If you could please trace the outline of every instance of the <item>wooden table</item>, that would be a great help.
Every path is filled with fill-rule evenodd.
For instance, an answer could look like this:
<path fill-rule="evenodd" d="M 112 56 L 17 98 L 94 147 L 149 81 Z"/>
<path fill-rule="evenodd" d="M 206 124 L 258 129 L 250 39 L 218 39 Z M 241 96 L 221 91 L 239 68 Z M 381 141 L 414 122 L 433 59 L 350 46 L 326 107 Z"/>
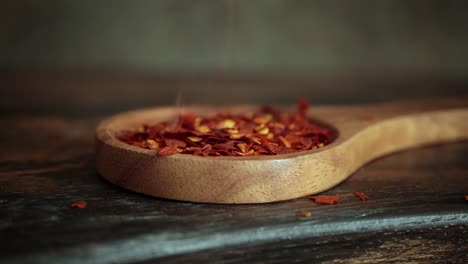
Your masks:
<path fill-rule="evenodd" d="M 268 79 L 236 79 L 225 77 L 214 79 L 187 77 L 183 78 L 134 75 L 57 72 L 5 72 L 0 74 L 1 93 L 0 140 L 2 144 L 0 174 L 0 263 L 151 263 L 156 260 L 160 263 L 252 262 L 265 263 L 303 262 L 340 263 L 468 263 L 468 202 L 463 198 L 468 192 L 468 142 L 463 142 L 416 149 L 388 156 L 373 162 L 360 169 L 348 180 L 325 193 L 343 196 L 338 204 L 330 206 L 316 204 L 304 198 L 284 202 L 259 205 L 216 205 L 187 203 L 154 198 L 126 191 L 101 179 L 95 171 L 93 141 L 94 129 L 98 121 L 107 115 L 130 108 L 149 105 L 155 96 L 145 98 L 141 94 L 152 85 L 167 87 L 159 90 L 159 94 L 172 95 L 172 87 L 185 84 L 215 83 L 219 85 L 248 84 L 260 87 L 266 85 L 275 86 L 270 99 L 274 102 L 283 102 L 276 97 L 281 86 L 291 81 L 283 80 L 279 82 Z M 431 83 L 428 95 L 457 94 L 468 86 L 466 80 L 411 78 L 399 76 L 401 85 L 424 88 L 424 84 Z M 383 77 L 354 80 L 348 87 L 389 81 Z M 89 205 L 83 209 L 71 208 L 70 203 L 85 199 Z M 319 83 L 331 86 L 348 80 L 330 78 Z M 306 218 L 294 216 L 297 210 L 310 210 L 314 215 Z M 353 193 L 361 190 L 369 195 L 369 201 L 360 201 Z M 112 94 L 112 86 L 127 95 L 128 102 L 121 94 Z M 400 92 L 400 97 L 410 97 L 416 91 Z M 230 100 L 241 100 L 245 95 L 235 95 Z M 371 94 L 371 101 L 380 98 L 372 97 L 371 88 L 362 88 Z M 317 92 L 303 90 L 308 97 Z M 311 85 L 317 85 L 316 79 L 310 81 Z M 360 101 L 349 97 L 348 102 Z M 156 99 L 157 103 L 166 103 L 161 99 Z"/>

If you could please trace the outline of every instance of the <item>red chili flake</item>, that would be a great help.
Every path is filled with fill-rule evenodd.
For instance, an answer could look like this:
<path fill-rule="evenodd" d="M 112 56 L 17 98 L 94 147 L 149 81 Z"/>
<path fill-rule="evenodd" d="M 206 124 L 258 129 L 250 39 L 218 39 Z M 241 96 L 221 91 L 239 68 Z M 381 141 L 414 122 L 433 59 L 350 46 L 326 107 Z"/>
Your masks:
<path fill-rule="evenodd" d="M 336 204 L 339 200 L 339 196 L 337 195 L 321 195 L 317 196 L 310 196 L 306 198 L 313 200 L 315 203 L 331 205 Z"/>
<path fill-rule="evenodd" d="M 176 139 L 167 138 L 166 140 L 165 138 L 165 142 L 168 148 L 169 147 L 175 149 L 180 148 L 184 148 L 186 147 L 186 143 L 183 141 Z"/>
<path fill-rule="evenodd" d="M 296 216 L 303 217 L 308 217 L 312 216 L 312 213 L 309 211 L 298 211 L 297 213 L 296 211 Z"/>
<path fill-rule="evenodd" d="M 77 201 L 79 202 L 72 203 L 70 206 L 74 208 L 78 208 L 82 209 L 86 207 L 87 206 L 87 202 L 85 201 Z"/>
<path fill-rule="evenodd" d="M 363 201 L 367 200 L 368 198 L 367 194 L 366 194 L 363 192 L 355 192 L 353 193 Z"/>
<path fill-rule="evenodd" d="M 305 114 L 309 106 L 307 101 L 303 98 L 300 98 L 298 101 L 298 110 L 300 114 Z"/>
<path fill-rule="evenodd" d="M 161 156 L 165 156 L 172 155 L 178 153 L 177 149 L 176 149 L 172 147 L 167 146 L 165 147 L 160 150 L 159 150 L 158 154 Z"/>
<path fill-rule="evenodd" d="M 152 150 L 162 157 L 179 153 L 200 156 L 249 156 L 286 154 L 320 148 L 330 143 L 333 139 L 333 132 L 327 128 L 306 118 L 308 103 L 303 99 L 299 99 L 297 113 L 282 113 L 278 110 L 270 106 L 263 107 L 257 112 L 241 114 L 221 113 L 210 116 L 198 116 L 193 113 L 182 113 L 175 120 L 161 122 L 151 125 L 145 124 L 140 128 L 134 131 L 119 131 L 115 136 L 120 140 L 131 145 Z"/>

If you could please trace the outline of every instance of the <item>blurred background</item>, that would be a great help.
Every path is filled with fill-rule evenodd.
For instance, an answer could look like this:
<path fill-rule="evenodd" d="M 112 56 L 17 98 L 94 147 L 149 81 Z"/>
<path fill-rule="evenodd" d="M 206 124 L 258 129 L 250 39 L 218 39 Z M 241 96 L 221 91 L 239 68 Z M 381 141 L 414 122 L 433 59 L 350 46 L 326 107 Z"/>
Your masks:
<path fill-rule="evenodd" d="M 354 1 L 340 0 L 331 1 L 289 0 L 236 0 L 81 1 L 63 0 L 24 1 L 3 1 L 0 10 L 0 59 L 1 111 L 19 111 L 24 107 L 48 113 L 60 110 L 79 113 L 100 111 L 109 112 L 160 104 L 173 104 L 178 93 L 182 94 L 185 103 L 277 103 L 282 104 L 293 103 L 296 97 L 304 96 L 313 103 L 356 103 L 431 96 L 466 94 L 468 81 L 468 1 L 456 0 L 445 1 L 365 0 Z"/>

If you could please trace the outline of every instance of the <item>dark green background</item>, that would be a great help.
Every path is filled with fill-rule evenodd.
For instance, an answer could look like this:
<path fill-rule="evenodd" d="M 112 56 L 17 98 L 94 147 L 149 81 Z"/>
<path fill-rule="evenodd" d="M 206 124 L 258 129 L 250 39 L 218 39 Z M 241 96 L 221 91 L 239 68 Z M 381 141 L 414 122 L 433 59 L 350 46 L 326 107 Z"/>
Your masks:
<path fill-rule="evenodd" d="M 48 1 L 3 1 L 0 10 L 0 67 L 5 69 L 69 68 L 111 69 L 165 73 L 200 72 L 299 73 L 387 72 L 434 73 L 448 75 L 466 75 L 468 68 L 466 61 L 468 57 L 468 1 L 385 1 L 363 0 L 358 1 L 262 0 L 215 0 L 103 1 Z"/>

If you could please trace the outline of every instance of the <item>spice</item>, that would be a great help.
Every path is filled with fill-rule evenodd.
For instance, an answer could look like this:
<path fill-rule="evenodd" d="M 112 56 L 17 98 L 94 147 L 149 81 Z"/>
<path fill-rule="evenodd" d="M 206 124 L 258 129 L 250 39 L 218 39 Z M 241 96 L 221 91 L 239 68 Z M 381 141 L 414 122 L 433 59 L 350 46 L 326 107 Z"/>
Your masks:
<path fill-rule="evenodd" d="M 363 201 L 367 200 L 368 198 L 367 194 L 366 194 L 363 192 L 355 192 L 353 193 Z"/>
<path fill-rule="evenodd" d="M 74 203 L 73 204 L 72 202 L 71 207 L 83 209 L 84 208 L 87 206 L 87 202 L 85 201 L 79 201 Z"/>
<path fill-rule="evenodd" d="M 339 200 L 339 196 L 337 195 L 322 195 L 318 196 L 312 196 L 306 197 L 311 200 L 312 200 L 316 203 L 323 204 L 331 205 L 336 204 Z"/>
<path fill-rule="evenodd" d="M 312 213 L 309 211 L 298 211 L 297 213 L 296 211 L 296 216 L 303 217 L 308 217 L 312 216 Z"/>
<path fill-rule="evenodd" d="M 333 133 L 330 129 L 310 120 L 306 116 L 308 105 L 306 101 L 301 99 L 298 104 L 298 109 L 296 113 L 286 114 L 270 106 L 265 106 L 256 112 L 243 114 L 220 113 L 207 117 L 198 116 L 193 113 L 183 113 L 178 116 L 177 120 L 161 122 L 151 125 L 143 125 L 140 129 L 133 131 L 121 131 L 116 135 L 119 140 L 131 145 L 156 151 L 159 156 L 166 156 L 180 153 L 201 156 L 248 156 L 285 154 L 324 147 L 333 140 Z"/>

